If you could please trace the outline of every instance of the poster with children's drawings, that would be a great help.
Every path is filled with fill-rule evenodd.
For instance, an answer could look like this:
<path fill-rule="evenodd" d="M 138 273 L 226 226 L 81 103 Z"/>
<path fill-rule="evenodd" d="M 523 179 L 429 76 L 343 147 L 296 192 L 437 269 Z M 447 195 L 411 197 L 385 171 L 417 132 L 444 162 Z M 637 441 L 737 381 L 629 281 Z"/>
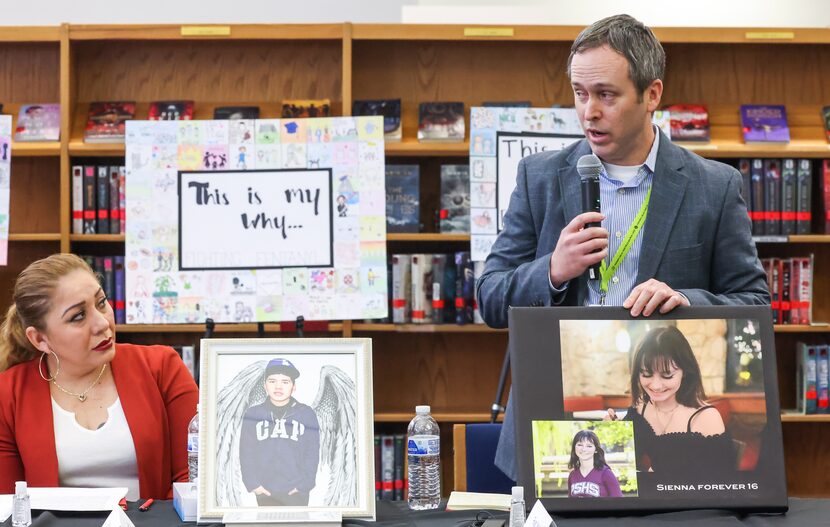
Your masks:
<path fill-rule="evenodd" d="M 187 121 L 128 121 L 126 135 L 126 194 L 127 198 L 126 261 L 127 323 L 200 323 L 209 318 L 221 323 L 293 321 L 300 315 L 307 320 L 335 320 L 379 318 L 387 316 L 387 289 L 383 117 L 332 118 Z"/>
<path fill-rule="evenodd" d="M 584 137 L 575 109 L 503 107 L 473 107 L 471 111 L 470 167 L 471 225 L 471 260 L 484 262 L 499 232 L 503 229 L 503 221 L 510 197 L 515 187 L 518 164 L 524 157 L 544 151 L 554 151 L 563 149 Z"/>
<path fill-rule="evenodd" d="M 8 254 L 9 220 L 10 190 L 11 168 L 11 127 L 12 123 L 11 116 L 3 114 L 0 118 L 0 265 L 7 266 Z"/>

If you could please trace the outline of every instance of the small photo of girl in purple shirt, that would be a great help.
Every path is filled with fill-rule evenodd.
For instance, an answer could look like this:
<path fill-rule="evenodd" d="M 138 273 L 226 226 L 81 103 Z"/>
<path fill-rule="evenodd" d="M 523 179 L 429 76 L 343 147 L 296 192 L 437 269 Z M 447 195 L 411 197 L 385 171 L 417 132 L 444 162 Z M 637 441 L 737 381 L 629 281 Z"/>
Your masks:
<path fill-rule="evenodd" d="M 581 430 L 575 434 L 572 442 L 570 460 L 567 466 L 572 470 L 568 477 L 568 487 L 569 497 L 582 498 L 612 497 L 623 497 L 617 477 L 605 461 L 605 453 L 596 434 L 590 430 Z"/>

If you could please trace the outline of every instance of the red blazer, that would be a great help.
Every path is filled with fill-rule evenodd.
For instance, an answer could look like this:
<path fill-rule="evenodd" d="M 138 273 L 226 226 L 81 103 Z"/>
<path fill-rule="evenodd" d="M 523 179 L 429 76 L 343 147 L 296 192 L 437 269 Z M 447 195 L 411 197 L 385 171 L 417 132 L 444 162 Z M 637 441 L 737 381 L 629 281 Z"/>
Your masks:
<path fill-rule="evenodd" d="M 175 351 L 168 346 L 141 346 L 130 344 L 116 344 L 116 353 L 111 365 L 116 387 L 135 444 L 140 490 L 142 498 L 172 499 L 172 482 L 188 480 L 187 451 L 187 426 L 195 413 L 198 400 L 198 389 L 192 377 Z M 49 384 L 38 373 L 38 359 L 16 365 L 0 374 L 0 494 L 14 493 L 14 481 L 25 479 L 30 487 L 59 487 L 58 468 Z"/>

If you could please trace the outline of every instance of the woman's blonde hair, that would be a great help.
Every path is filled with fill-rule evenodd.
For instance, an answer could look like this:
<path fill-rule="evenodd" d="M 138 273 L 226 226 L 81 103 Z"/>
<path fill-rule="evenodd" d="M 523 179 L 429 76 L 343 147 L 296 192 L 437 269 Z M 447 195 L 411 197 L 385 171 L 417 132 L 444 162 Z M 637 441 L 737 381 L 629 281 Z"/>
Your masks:
<path fill-rule="evenodd" d="M 29 341 L 25 332 L 27 327 L 32 326 L 42 332 L 45 328 L 44 319 L 51 305 L 52 298 L 59 279 L 77 270 L 83 270 L 95 276 L 92 270 L 84 260 L 74 254 L 60 253 L 33 262 L 20 273 L 15 283 L 12 303 L 0 328 L 0 372 L 15 365 L 37 357 L 40 352 Z"/>

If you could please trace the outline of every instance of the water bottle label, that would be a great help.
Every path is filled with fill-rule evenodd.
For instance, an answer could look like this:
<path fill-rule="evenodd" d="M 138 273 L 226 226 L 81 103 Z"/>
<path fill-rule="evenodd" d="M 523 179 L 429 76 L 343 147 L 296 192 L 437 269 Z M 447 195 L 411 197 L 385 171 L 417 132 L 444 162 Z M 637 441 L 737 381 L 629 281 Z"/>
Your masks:
<path fill-rule="evenodd" d="M 188 439 L 187 448 L 188 452 L 198 453 L 199 448 L 198 439 L 198 434 L 188 434 Z"/>
<path fill-rule="evenodd" d="M 437 455 L 440 451 L 440 443 L 439 436 L 413 436 L 408 439 L 408 455 Z"/>

